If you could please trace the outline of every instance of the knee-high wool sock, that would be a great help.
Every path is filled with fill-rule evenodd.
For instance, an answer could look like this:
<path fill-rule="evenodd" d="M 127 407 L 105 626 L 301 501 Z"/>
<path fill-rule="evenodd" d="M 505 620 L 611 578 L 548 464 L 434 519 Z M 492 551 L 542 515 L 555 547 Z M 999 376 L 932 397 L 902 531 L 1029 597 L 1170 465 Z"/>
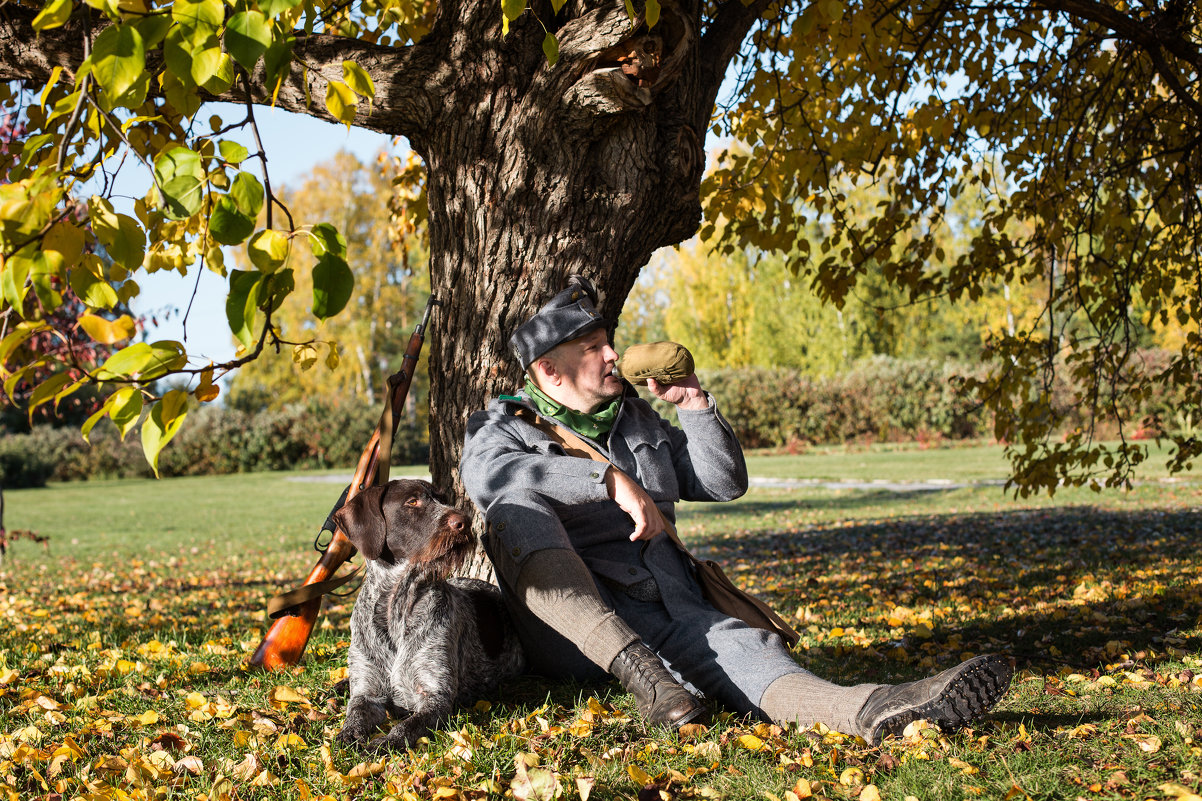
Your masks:
<path fill-rule="evenodd" d="M 768 686 L 760 702 L 760 708 L 776 723 L 795 723 L 804 728 L 820 721 L 830 729 L 847 734 L 864 736 L 855 722 L 857 714 L 871 693 L 881 685 L 863 684 L 847 687 L 828 682 L 807 671 L 783 675 Z"/>
<path fill-rule="evenodd" d="M 530 612 L 568 639 L 590 660 L 607 671 L 617 654 L 640 637 L 604 602 L 598 591 L 591 573 L 576 553 L 565 549 L 546 549 L 532 554 L 522 566 L 516 581 L 515 593 Z"/>

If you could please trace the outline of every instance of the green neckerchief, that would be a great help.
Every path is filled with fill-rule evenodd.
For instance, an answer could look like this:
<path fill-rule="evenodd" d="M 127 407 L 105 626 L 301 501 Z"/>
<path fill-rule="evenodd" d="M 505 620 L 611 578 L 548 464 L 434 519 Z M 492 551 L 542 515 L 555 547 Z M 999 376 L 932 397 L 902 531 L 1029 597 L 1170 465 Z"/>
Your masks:
<path fill-rule="evenodd" d="M 592 414 L 575 411 L 555 401 L 537 388 L 531 381 L 527 380 L 525 390 L 541 413 L 563 424 L 581 436 L 596 440 L 605 437 L 612 428 L 622 401 L 621 395 L 597 412 Z"/>

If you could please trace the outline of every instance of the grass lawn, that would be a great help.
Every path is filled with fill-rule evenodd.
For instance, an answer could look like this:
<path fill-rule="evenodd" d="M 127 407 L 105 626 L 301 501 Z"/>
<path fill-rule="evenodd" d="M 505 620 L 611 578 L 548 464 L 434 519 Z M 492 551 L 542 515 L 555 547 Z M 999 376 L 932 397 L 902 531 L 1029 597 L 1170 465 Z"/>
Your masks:
<path fill-rule="evenodd" d="M 554 798 L 657 798 L 1060 799 L 1198 799 L 1202 782 L 1202 484 L 1151 482 L 1124 493 L 1066 490 L 1051 498 L 1015 500 L 993 485 L 906 492 L 821 487 L 754 488 L 738 503 L 682 506 L 679 529 L 697 551 L 723 562 L 734 579 L 772 602 L 804 635 L 794 654 L 802 665 L 841 683 L 900 681 L 928 675 L 973 653 L 1000 652 L 1016 660 L 1014 689 L 991 716 L 954 736 L 920 728 L 877 749 L 821 727 L 798 731 L 723 716 L 707 729 L 680 736 L 645 728 L 619 687 L 556 684 L 530 678 L 512 681 L 412 752 L 368 762 L 332 742 L 342 722 L 342 700 L 330 692 L 344 673 L 351 599 L 332 599 L 300 666 L 289 672 L 265 675 L 242 667 L 265 631 L 263 606 L 268 596 L 304 577 L 317 557 L 308 545 L 341 489 L 336 475 L 279 473 L 153 481 L 88 482 L 6 493 L 5 524 L 49 536 L 48 548 L 18 539 L 0 569 L 0 799 L 63 798 L 299 799 L 322 798 Z M 885 449 L 749 458 L 753 476 L 828 480 L 996 479 L 1006 474 L 999 450 L 974 448 L 937 451 Z"/>

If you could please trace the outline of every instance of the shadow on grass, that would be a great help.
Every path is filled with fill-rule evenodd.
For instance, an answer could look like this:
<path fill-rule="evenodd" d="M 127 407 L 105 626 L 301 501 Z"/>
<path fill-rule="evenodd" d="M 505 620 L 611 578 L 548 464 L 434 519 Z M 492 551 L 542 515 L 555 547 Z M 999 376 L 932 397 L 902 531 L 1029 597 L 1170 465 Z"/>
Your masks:
<path fill-rule="evenodd" d="M 923 515 L 852 524 L 705 538 L 704 554 L 724 564 L 733 577 L 787 615 L 804 606 L 819 612 L 821 629 L 859 627 L 876 630 L 875 646 L 840 644 L 805 657 L 858 681 L 880 680 L 880 651 L 900 650 L 934 658 L 940 667 L 956 660 L 963 651 L 1004 653 L 1015 658 L 1020 668 L 1089 670 L 1126 661 L 1148 664 L 1170 658 L 1174 649 L 1195 653 L 1202 648 L 1202 639 L 1180 633 L 1196 628 L 1202 616 L 1202 562 L 1197 557 L 1202 514 L 1186 510 L 1111 511 L 1082 506 L 996 513 Z M 930 637 L 909 619 L 890 626 L 891 609 L 936 610 Z M 890 639 L 881 647 L 880 634 Z"/>
<path fill-rule="evenodd" d="M 905 507 L 909 501 L 918 501 L 934 496 L 952 493 L 961 489 L 954 487 L 926 487 L 900 492 L 893 490 L 864 490 L 849 488 L 845 490 L 834 490 L 840 494 L 833 497 L 821 498 L 808 497 L 804 500 L 741 500 L 736 504 L 714 503 L 698 503 L 679 508 L 683 511 L 682 518 L 701 520 L 719 517 L 742 516 L 755 517 L 799 510 L 826 511 L 853 510 L 885 506 L 895 509 Z"/>

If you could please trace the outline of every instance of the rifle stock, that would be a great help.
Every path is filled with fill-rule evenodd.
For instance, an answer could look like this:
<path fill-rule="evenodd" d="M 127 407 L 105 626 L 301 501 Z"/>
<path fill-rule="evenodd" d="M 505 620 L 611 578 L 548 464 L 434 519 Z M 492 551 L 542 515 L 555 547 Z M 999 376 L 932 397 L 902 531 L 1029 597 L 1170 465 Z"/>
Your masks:
<path fill-rule="evenodd" d="M 370 485 L 387 481 L 388 461 L 394 435 L 403 411 L 405 399 L 410 387 L 432 308 L 437 302 L 432 295 L 428 300 L 421 322 L 416 326 L 403 356 L 401 369 L 387 380 L 391 395 L 379 422 L 359 460 L 347 494 L 348 500 Z M 321 608 L 322 596 L 318 595 L 289 608 L 272 623 L 259 646 L 248 662 L 249 666 L 273 671 L 291 667 L 299 661 L 315 626 Z M 356 554 L 355 546 L 341 529 L 337 528 L 318 561 L 300 587 L 306 587 L 330 580 L 341 566 Z"/>

